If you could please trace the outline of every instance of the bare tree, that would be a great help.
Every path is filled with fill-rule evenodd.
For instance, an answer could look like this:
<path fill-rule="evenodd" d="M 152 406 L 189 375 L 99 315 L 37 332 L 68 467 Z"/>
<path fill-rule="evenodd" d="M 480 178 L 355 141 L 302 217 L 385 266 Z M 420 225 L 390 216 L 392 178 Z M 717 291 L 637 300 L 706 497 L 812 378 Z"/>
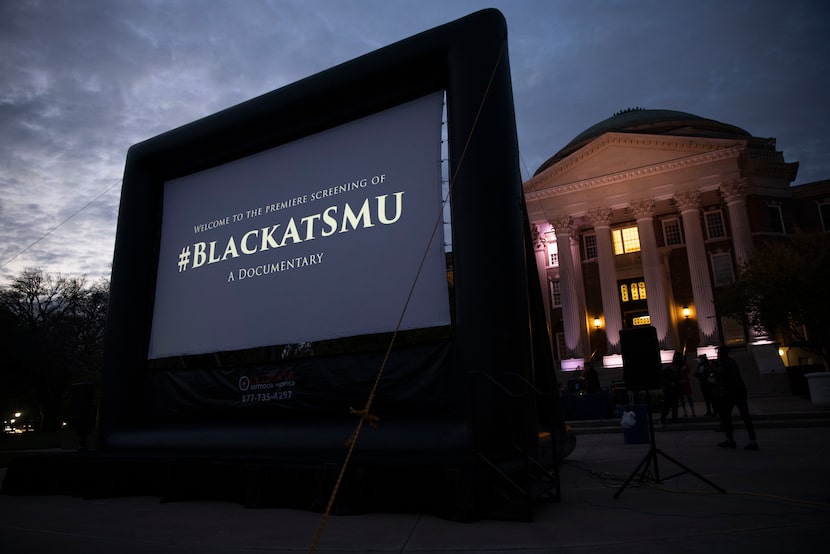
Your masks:
<path fill-rule="evenodd" d="M 15 383 L 15 394 L 33 397 L 40 412 L 41 430 L 55 430 L 60 429 L 66 393 L 72 382 L 96 381 L 100 368 L 103 332 L 108 294 L 108 284 L 104 281 L 88 287 L 84 279 L 53 276 L 39 268 L 27 268 L 11 280 L 9 287 L 0 289 L 0 304 L 5 329 L 3 355 L 5 359 L 2 378 L 5 383 Z"/>

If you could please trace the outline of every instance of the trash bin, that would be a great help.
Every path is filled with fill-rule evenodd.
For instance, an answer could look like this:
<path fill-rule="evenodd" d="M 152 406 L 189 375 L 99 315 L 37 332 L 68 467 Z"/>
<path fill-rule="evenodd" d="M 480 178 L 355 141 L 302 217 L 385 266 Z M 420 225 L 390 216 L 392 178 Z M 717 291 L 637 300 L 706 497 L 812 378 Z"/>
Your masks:
<path fill-rule="evenodd" d="M 644 444 L 649 442 L 649 435 L 647 406 L 643 404 L 626 405 L 622 410 L 623 417 L 622 422 L 624 440 L 625 444 Z M 630 415 L 626 415 L 627 412 L 633 412 L 633 419 Z"/>

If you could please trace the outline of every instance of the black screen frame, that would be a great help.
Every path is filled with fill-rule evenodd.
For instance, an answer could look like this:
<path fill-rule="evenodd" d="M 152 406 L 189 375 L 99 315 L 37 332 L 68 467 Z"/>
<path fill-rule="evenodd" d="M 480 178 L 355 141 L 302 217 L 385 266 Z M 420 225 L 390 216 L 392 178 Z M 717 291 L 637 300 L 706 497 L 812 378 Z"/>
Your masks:
<path fill-rule="evenodd" d="M 116 237 L 105 344 L 102 398 L 98 430 L 101 448 L 170 449 L 186 451 L 208 445 L 227 452 L 261 448 L 261 439 L 223 422 L 203 422 L 194 427 L 171 422 L 149 427 L 144 416 L 152 391 L 146 375 L 153 292 L 158 259 L 163 188 L 166 181 L 248 156 L 383 110 L 435 91 L 446 90 L 451 191 L 454 295 L 452 337 L 447 346 L 457 410 L 429 424 L 420 441 L 397 432 L 408 424 L 404 415 L 398 428 L 389 421 L 367 451 L 383 452 L 418 449 L 430 460 L 438 459 L 424 446 L 468 452 L 489 446 L 508 446 L 520 424 L 522 432 L 535 437 L 535 407 L 532 399 L 506 408 L 503 393 L 493 382 L 503 382 L 507 373 L 532 383 L 535 371 L 531 344 L 531 311 L 528 293 L 529 273 L 527 220 L 521 183 L 505 20 L 497 10 L 485 10 L 425 32 L 130 147 L 127 155 Z M 263 422 L 273 432 L 293 436 L 300 434 L 295 422 Z M 329 425 L 313 422 L 322 443 L 341 420 Z M 300 461 L 311 451 L 306 434 L 294 447 Z M 329 449 L 339 456 L 343 443 L 337 438 Z M 270 456 L 285 457 L 287 448 L 269 449 Z"/>

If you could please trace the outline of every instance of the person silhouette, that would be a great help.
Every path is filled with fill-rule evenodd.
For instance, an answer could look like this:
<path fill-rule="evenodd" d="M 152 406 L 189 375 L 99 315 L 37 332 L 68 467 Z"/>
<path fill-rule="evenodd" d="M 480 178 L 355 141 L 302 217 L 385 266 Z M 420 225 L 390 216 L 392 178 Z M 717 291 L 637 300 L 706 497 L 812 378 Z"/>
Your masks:
<path fill-rule="evenodd" d="M 693 394 L 690 375 L 690 369 L 687 364 L 684 357 L 680 366 L 680 379 L 679 402 L 683 410 L 685 418 L 688 416 L 688 411 L 691 411 L 692 416 L 696 417 Z M 687 412 L 687 404 L 689 409 Z"/>
<path fill-rule="evenodd" d="M 718 410 L 720 415 L 721 427 L 727 439 L 717 444 L 721 448 L 736 448 L 733 432 L 733 425 L 731 416 L 733 409 L 737 407 L 747 430 L 750 442 L 744 448 L 748 450 L 759 450 L 754 427 L 748 407 L 746 386 L 741 376 L 739 365 L 729 356 L 729 348 L 725 345 L 718 347 L 717 372 L 717 382 L 720 394 L 720 406 Z"/>
<path fill-rule="evenodd" d="M 705 416 L 717 416 L 717 402 L 714 397 L 714 389 L 716 378 L 715 368 L 713 367 L 706 354 L 701 354 L 698 359 L 698 365 L 696 371 L 696 376 L 698 379 L 706 410 Z"/>
<path fill-rule="evenodd" d="M 660 423 L 665 425 L 666 421 L 666 417 L 670 410 L 672 415 L 672 422 L 677 422 L 678 418 L 678 402 L 680 398 L 681 390 L 680 375 L 681 377 L 681 368 L 685 363 L 682 353 L 675 351 L 671 364 L 664 367 L 662 374 L 663 402 L 660 419 Z"/>
<path fill-rule="evenodd" d="M 595 394 L 601 392 L 601 386 L 598 373 L 591 363 L 587 362 L 584 371 L 585 387 L 587 394 Z"/>

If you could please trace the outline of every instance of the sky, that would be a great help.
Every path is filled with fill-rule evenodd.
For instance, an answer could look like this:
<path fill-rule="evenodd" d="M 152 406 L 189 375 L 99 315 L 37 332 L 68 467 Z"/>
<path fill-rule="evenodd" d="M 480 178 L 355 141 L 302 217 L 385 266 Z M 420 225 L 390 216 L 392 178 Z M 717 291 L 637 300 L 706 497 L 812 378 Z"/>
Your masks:
<path fill-rule="evenodd" d="M 110 276 L 121 184 L 127 150 L 131 145 L 486 7 L 498 8 L 505 16 L 523 179 L 582 131 L 628 107 L 677 110 L 735 125 L 758 137 L 774 137 L 787 162 L 800 162 L 796 185 L 830 178 L 830 4 L 824 0 L 489 0 L 0 0 L 0 286 L 25 268 L 38 267 L 50 273 L 93 280 Z"/>

